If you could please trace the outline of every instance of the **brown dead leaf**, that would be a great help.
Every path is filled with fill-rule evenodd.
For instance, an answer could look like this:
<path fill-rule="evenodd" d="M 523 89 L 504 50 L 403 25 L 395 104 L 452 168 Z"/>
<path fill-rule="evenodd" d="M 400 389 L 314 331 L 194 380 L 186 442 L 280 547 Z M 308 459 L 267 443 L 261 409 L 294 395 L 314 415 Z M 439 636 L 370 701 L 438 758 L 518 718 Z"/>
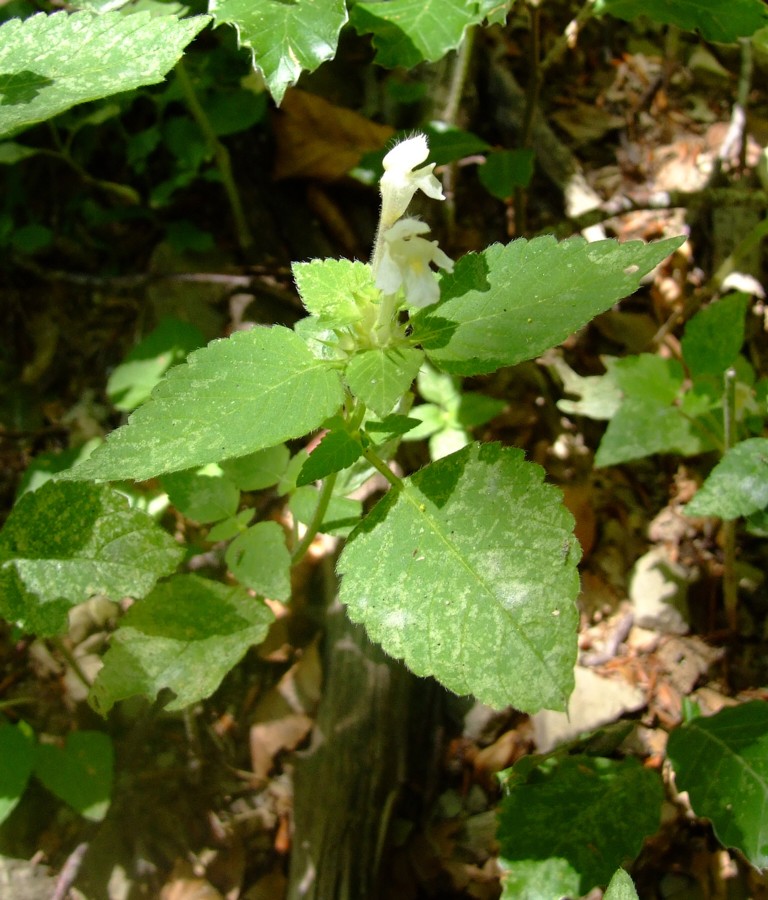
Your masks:
<path fill-rule="evenodd" d="M 333 181 L 344 177 L 359 161 L 364 153 L 382 148 L 395 131 L 391 127 L 375 123 L 351 110 L 333 105 L 322 97 L 297 89 L 287 91 L 280 109 L 274 113 L 273 123 L 276 140 L 276 163 L 273 175 L 274 179 L 296 178 L 313 178 L 325 181 Z"/>
<path fill-rule="evenodd" d="M 191 871 L 191 866 L 185 861 L 178 861 L 169 879 L 163 887 L 160 894 L 160 900 L 224 900 L 223 895 L 204 878 L 196 877 Z"/>
<path fill-rule="evenodd" d="M 293 750 L 307 736 L 313 725 L 313 720 L 308 716 L 301 714 L 289 714 L 278 719 L 253 725 L 250 730 L 250 744 L 252 769 L 257 779 L 266 781 L 274 763 L 274 758 L 281 750 Z"/>

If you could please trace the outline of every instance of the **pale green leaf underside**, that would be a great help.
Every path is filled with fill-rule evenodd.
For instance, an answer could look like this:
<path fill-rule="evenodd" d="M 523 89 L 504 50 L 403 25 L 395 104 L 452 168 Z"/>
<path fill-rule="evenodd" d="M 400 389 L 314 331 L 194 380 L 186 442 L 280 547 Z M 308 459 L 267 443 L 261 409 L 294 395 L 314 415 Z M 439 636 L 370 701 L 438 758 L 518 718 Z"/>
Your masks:
<path fill-rule="evenodd" d="M 281 102 L 287 88 L 297 82 L 302 71 L 313 71 L 324 61 L 335 56 L 339 33 L 347 18 L 345 0 L 226 0 L 211 0 L 209 8 L 217 24 L 229 23 L 237 29 L 240 45 L 252 50 L 254 64 L 262 71 L 270 92 L 277 103 Z"/>
<path fill-rule="evenodd" d="M 418 372 L 424 358 L 423 352 L 416 349 L 404 347 L 400 348 L 372 349 L 358 354 L 351 359 L 345 371 L 345 378 L 353 394 L 361 400 L 378 415 L 383 417 L 390 413 L 397 402 L 410 387 Z"/>
<path fill-rule="evenodd" d="M 479 254 L 468 254 L 458 262 L 453 273 L 441 278 L 441 302 L 414 315 L 412 341 L 422 346 L 431 360 L 446 371 L 462 375 L 480 374 L 530 359 L 562 341 L 593 318 L 636 290 L 642 277 L 682 243 L 683 238 L 673 238 L 651 244 L 632 242 L 621 244 L 611 240 L 588 243 L 579 237 L 559 242 L 548 235 L 528 241 L 520 239 L 505 245 L 494 245 Z"/>
<path fill-rule="evenodd" d="M 170 689 L 177 695 L 166 707 L 170 710 L 178 710 L 209 696 L 250 647 L 263 641 L 273 617 L 267 606 L 246 593 L 242 588 L 228 586 L 192 575 L 179 575 L 159 585 L 151 594 L 131 608 L 113 637 L 111 646 L 91 691 L 89 702 L 104 716 L 117 701 L 136 695 L 153 698 L 163 689 Z"/>
<path fill-rule="evenodd" d="M 596 0 L 595 11 L 599 16 L 607 13 L 629 21 L 645 16 L 657 22 L 674 25 L 687 31 L 699 31 L 705 39 L 718 42 L 734 42 L 739 37 L 748 37 L 768 24 L 768 12 L 761 0 Z"/>
<path fill-rule="evenodd" d="M 186 362 L 173 368 L 154 390 L 149 401 L 133 413 L 127 424 L 113 433 L 88 461 L 68 472 L 66 478 L 100 480 L 141 479 L 245 455 L 302 436 L 317 427 L 340 407 L 344 396 L 339 376 L 329 365 L 313 356 L 300 338 L 290 330 L 277 326 L 236 333 L 191 354 Z"/>
<path fill-rule="evenodd" d="M 24 20 L 13 19 L 0 26 L 0 136 L 10 134 L 37 122 L 45 120 L 75 105 L 161 81 L 181 56 L 185 47 L 209 21 L 209 16 L 197 16 L 183 21 L 171 16 L 151 16 L 148 11 L 126 16 L 116 11 L 97 15 L 83 11 L 72 14 L 58 12 L 51 15 L 37 14 Z"/>
<path fill-rule="evenodd" d="M 733 519 L 760 511 L 768 507 L 768 438 L 750 438 L 738 444 L 727 452 L 710 474 L 694 498 L 685 508 L 686 515 L 703 516 L 711 515 L 726 519 Z"/>
<path fill-rule="evenodd" d="M 412 67 L 423 61 L 438 61 L 449 51 L 457 48 L 467 27 L 481 23 L 492 10 L 487 3 L 472 2 L 468 0 L 388 0 L 388 2 L 357 2 L 352 9 L 351 22 L 360 33 L 373 32 L 373 44 L 377 51 L 375 62 L 386 67 Z"/>
<path fill-rule="evenodd" d="M 629 875 L 625 870 L 620 868 L 614 874 L 604 895 L 603 900 L 638 900 L 638 895 L 633 882 Z"/>
<path fill-rule="evenodd" d="M 556 488 L 543 483 L 543 469 L 525 461 L 522 451 L 489 444 L 470 446 L 423 469 L 404 482 L 403 490 L 391 490 L 354 532 L 340 558 L 339 569 L 343 576 L 340 596 L 353 620 L 364 624 L 371 638 L 419 675 L 432 675 L 457 694 L 473 694 L 488 705 L 500 708 L 511 704 L 522 710 L 564 709 L 573 683 L 578 615 L 574 603 L 579 583 L 576 567 L 581 552 L 572 534 L 573 521 Z"/>
<path fill-rule="evenodd" d="M 24 495 L 14 508 L 0 536 L 0 615 L 11 622 L 18 622 L 29 632 L 43 636 L 53 635 L 67 629 L 67 610 L 97 593 L 114 599 L 143 597 L 160 577 L 172 573 L 183 553 L 170 536 L 143 512 L 129 508 L 126 498 L 107 487 L 88 484 L 65 484 L 49 481 L 38 490 Z"/>
<path fill-rule="evenodd" d="M 674 731 L 669 738 L 668 755 L 674 768 L 677 788 L 688 792 L 694 813 L 711 820 L 718 838 L 725 846 L 739 848 L 753 865 L 760 868 L 768 866 L 768 716 L 768 706 L 762 701 L 754 701 L 737 707 L 727 708 L 711 717 L 699 717 Z"/>
<path fill-rule="evenodd" d="M 343 259 L 317 259 L 307 263 L 293 263 L 292 270 L 299 293 L 306 310 L 336 328 L 353 323 L 361 317 L 361 309 L 355 297 L 378 294 L 373 279 L 371 267 L 365 263 Z"/>

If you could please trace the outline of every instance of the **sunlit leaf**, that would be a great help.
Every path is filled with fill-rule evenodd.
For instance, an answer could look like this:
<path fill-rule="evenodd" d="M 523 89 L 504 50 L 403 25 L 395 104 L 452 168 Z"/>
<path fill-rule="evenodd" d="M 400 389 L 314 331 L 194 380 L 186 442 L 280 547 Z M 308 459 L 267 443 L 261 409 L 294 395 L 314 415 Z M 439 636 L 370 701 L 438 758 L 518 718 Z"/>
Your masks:
<path fill-rule="evenodd" d="M 685 514 L 696 516 L 718 516 L 724 519 L 732 519 L 753 514 L 768 507 L 768 438 L 752 438 L 741 442 L 726 452 L 721 461 L 717 464 L 693 499 L 685 508 Z"/>
<path fill-rule="evenodd" d="M 596 0 L 595 11 L 598 15 L 609 14 L 630 21 L 644 16 L 661 23 L 674 25 L 687 31 L 699 31 L 705 39 L 717 42 L 734 42 L 740 37 L 749 37 L 768 24 L 768 12 L 761 0 Z"/>

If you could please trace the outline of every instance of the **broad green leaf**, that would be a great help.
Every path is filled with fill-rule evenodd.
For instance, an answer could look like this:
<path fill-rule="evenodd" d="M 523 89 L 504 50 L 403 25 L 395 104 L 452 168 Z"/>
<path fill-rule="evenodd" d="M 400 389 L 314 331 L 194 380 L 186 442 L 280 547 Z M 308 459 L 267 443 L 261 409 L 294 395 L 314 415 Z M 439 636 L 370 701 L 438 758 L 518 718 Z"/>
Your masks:
<path fill-rule="evenodd" d="M 97 712 L 104 715 L 120 700 L 140 694 L 154 699 L 163 689 L 171 689 L 176 695 L 165 707 L 169 710 L 179 710 L 212 694 L 225 676 L 241 659 L 249 647 L 264 641 L 273 616 L 268 608 L 241 588 L 228 586 L 192 575 L 178 575 L 160 584 L 142 601 L 133 605 L 115 633 L 101 669 L 92 688 L 89 701 Z"/>
<path fill-rule="evenodd" d="M 656 772 L 645 768 L 634 758 L 619 760 L 582 755 L 547 760 L 524 783 L 513 786 L 501 804 L 498 837 L 500 844 L 500 860 L 505 871 L 505 898 L 525 897 L 551 900 L 564 896 L 582 896 L 596 886 L 607 885 L 619 864 L 639 853 L 644 837 L 654 834 L 659 825 L 664 792 L 661 780 Z M 547 892 L 538 892 L 540 880 L 546 878 Z"/>
<path fill-rule="evenodd" d="M 113 432 L 89 460 L 67 473 L 65 478 L 103 480 L 133 479 L 138 481 L 162 474 L 242 456 L 306 434 L 338 410 L 344 398 L 339 375 L 326 363 L 312 355 L 300 337 L 284 327 L 258 328 L 218 340 L 191 354 L 185 363 L 171 369 L 153 392 L 150 400 L 131 415 L 126 425 Z"/>
<path fill-rule="evenodd" d="M 282 601 L 289 601 L 291 594 L 290 572 L 291 564 L 291 557 L 286 545 L 285 534 L 281 526 L 273 521 L 257 522 L 234 539 L 226 551 L 225 560 L 231 572 L 244 586 L 252 589 L 263 596 Z"/>
<path fill-rule="evenodd" d="M 504 401 L 478 393 L 468 391 L 461 394 L 456 415 L 458 421 L 464 428 L 475 428 L 487 423 L 501 413 L 507 405 Z"/>
<path fill-rule="evenodd" d="M 485 703 L 498 708 L 513 705 L 522 710 L 565 709 L 573 681 L 578 616 L 574 602 L 579 583 L 576 567 L 581 552 L 572 532 L 573 520 L 555 487 L 543 483 L 543 469 L 524 460 L 523 452 L 496 444 L 474 445 L 423 468 L 385 496 L 352 534 L 339 560 L 339 570 L 343 575 L 340 596 L 353 620 L 364 624 L 371 638 L 419 675 L 432 675 L 457 694 L 473 694 Z"/>
<path fill-rule="evenodd" d="M 704 375 L 714 376 L 722 379 L 723 373 L 736 362 L 744 341 L 745 327 L 745 313 L 751 299 L 747 294 L 735 293 L 725 297 L 698 312 L 686 326 L 681 345 L 684 358 L 693 378 Z"/>
<path fill-rule="evenodd" d="M 228 541 L 246 531 L 248 526 L 256 514 L 256 510 L 252 509 L 245 509 L 240 511 L 237 515 L 224 520 L 216 524 L 209 530 L 207 539 L 212 542 L 223 541 Z"/>
<path fill-rule="evenodd" d="M 752 438 L 741 442 L 727 452 L 715 467 L 693 499 L 685 508 L 686 515 L 697 516 L 717 516 L 724 519 L 732 519 L 750 515 L 768 507 L 768 438 Z"/>
<path fill-rule="evenodd" d="M 45 120 L 75 105 L 139 87 L 160 82 L 181 56 L 185 47 L 210 20 L 207 15 L 180 20 L 173 16 L 152 16 L 148 11 L 125 16 L 118 12 L 108 12 L 98 15 L 82 11 L 74 13 L 58 12 L 48 15 L 41 13 L 25 19 L 12 19 L 0 26 L 0 135 L 9 135 L 37 122 Z"/>
<path fill-rule="evenodd" d="M 363 451 L 361 444 L 342 427 L 337 430 L 330 430 L 312 451 L 303 465 L 296 482 L 299 487 L 306 485 L 349 467 L 359 459 Z"/>
<path fill-rule="evenodd" d="M 513 196 L 516 187 L 526 187 L 532 178 L 534 167 L 534 151 L 526 149 L 496 151 L 488 154 L 485 163 L 478 167 L 478 177 L 481 183 L 491 195 L 501 200 L 505 200 Z"/>
<path fill-rule="evenodd" d="M 81 446 L 73 447 L 60 451 L 54 451 L 44 452 L 35 456 L 22 475 L 17 491 L 17 500 L 25 493 L 36 490 L 59 473 L 63 472 L 89 457 L 94 450 L 101 444 L 103 439 L 96 436 Z"/>
<path fill-rule="evenodd" d="M 685 456 L 694 455 L 711 449 L 711 445 L 679 408 L 661 403 L 654 399 L 644 400 L 636 396 L 625 400 L 609 422 L 608 427 L 601 441 L 594 463 L 596 467 L 616 465 L 659 453 L 676 453 Z"/>
<path fill-rule="evenodd" d="M 160 577 L 170 574 L 176 567 L 182 554 L 181 548 L 145 513 L 129 508 L 126 498 L 105 486 L 48 482 L 35 492 L 25 494 L 14 507 L 0 535 L 0 614 L 10 622 L 18 622 L 26 631 L 43 636 L 54 635 L 67 629 L 67 610 L 96 594 L 104 594 L 114 599 L 143 597 Z"/>
<path fill-rule="evenodd" d="M 615 361 L 613 370 L 619 387 L 625 397 L 648 401 L 654 401 L 660 404 L 667 405 L 673 404 L 682 392 L 684 376 L 683 368 L 677 360 L 667 359 L 651 354 L 638 354 Z"/>
<path fill-rule="evenodd" d="M 362 510 L 362 505 L 360 501 L 338 496 L 332 496 L 320 530 L 324 533 L 336 535 L 343 537 L 347 536 L 358 523 Z M 319 490 L 313 486 L 307 485 L 296 490 L 291 497 L 289 503 L 289 508 L 295 519 L 305 525 L 309 525 L 313 519 L 317 508 L 320 496 Z"/>
<path fill-rule="evenodd" d="M 423 352 L 414 348 L 400 347 L 367 350 L 357 354 L 350 361 L 345 371 L 345 378 L 352 393 L 377 414 L 383 417 L 392 412 L 394 406 L 410 387 L 414 380 L 424 359 Z"/>
<path fill-rule="evenodd" d="M 614 874 L 603 897 L 603 900 L 639 900 L 638 895 L 633 882 L 629 875 L 625 870 L 620 868 Z"/>
<path fill-rule="evenodd" d="M 275 102 L 279 105 L 288 87 L 295 84 L 303 71 L 314 71 L 322 62 L 335 56 L 339 33 L 347 18 L 345 0 L 236 0 L 210 0 L 209 9 L 218 25 L 229 24 L 237 29 L 239 44 L 251 50 L 254 65 L 260 69 Z"/>
<path fill-rule="evenodd" d="M 360 34 L 373 32 L 373 44 L 377 52 L 374 61 L 378 64 L 389 68 L 402 67 L 411 68 L 425 61 L 437 61 L 460 44 L 467 27 L 481 23 L 491 12 L 489 4 L 475 0 L 389 0 L 385 3 L 370 0 L 356 3 L 352 9 L 350 21 Z"/>
<path fill-rule="evenodd" d="M 255 491 L 276 485 L 285 471 L 290 458 L 290 450 L 282 443 L 245 456 L 220 462 L 220 467 L 231 481 L 242 491 Z"/>
<path fill-rule="evenodd" d="M 699 717 L 673 731 L 669 739 L 667 753 L 674 769 L 677 788 L 688 792 L 695 814 L 711 820 L 717 837 L 725 847 L 737 847 L 755 867 L 762 868 L 768 866 L 768 819 L 765 812 L 768 807 L 768 704 L 762 701 L 755 701 L 738 706 L 726 708 L 711 717 Z"/>
<path fill-rule="evenodd" d="M 107 394 L 114 406 L 121 411 L 131 411 L 148 399 L 152 390 L 169 368 L 180 362 L 192 351 L 200 347 L 205 343 L 202 333 L 195 326 L 168 316 L 128 354 L 123 362 L 114 369 L 107 383 Z"/>
<path fill-rule="evenodd" d="M 317 259 L 307 263 L 293 263 L 292 270 L 299 294 L 306 309 L 322 321 L 336 327 L 352 324 L 361 318 L 362 310 L 360 301 L 366 302 L 378 296 L 379 292 L 374 285 L 371 267 L 361 262 L 342 259 Z"/>
<path fill-rule="evenodd" d="M 609 14 L 630 21 L 644 15 L 660 23 L 675 25 L 687 31 L 699 31 L 706 40 L 725 43 L 734 42 L 740 37 L 749 37 L 758 30 L 768 25 L 768 12 L 761 0 L 596 0 L 594 12 L 598 15 Z"/>
<path fill-rule="evenodd" d="M 562 399 L 557 402 L 557 407 L 568 415 L 580 415 L 597 420 L 610 420 L 616 413 L 622 402 L 622 393 L 617 383 L 615 367 L 615 358 L 603 357 L 602 361 L 607 370 L 604 375 L 594 376 L 581 376 L 568 366 L 564 359 L 559 355 L 552 354 L 545 357 L 545 362 L 554 368 L 563 385 L 563 389 L 566 394 L 579 398 L 576 400 Z"/>
<path fill-rule="evenodd" d="M 642 277 L 682 243 L 683 238 L 673 238 L 647 245 L 640 242 L 618 243 L 611 240 L 588 243 L 579 237 L 559 242 L 549 235 L 528 241 L 522 238 L 505 245 L 492 245 L 480 254 L 468 254 L 458 261 L 453 273 L 441 277 L 441 302 L 418 312 L 412 319 L 412 341 L 422 346 L 430 359 L 447 372 L 466 375 L 483 373 L 530 359 L 562 341 L 601 312 L 636 290 Z"/>
<path fill-rule="evenodd" d="M 424 126 L 422 131 L 427 138 L 429 147 L 429 160 L 439 166 L 462 159 L 475 154 L 482 153 L 490 149 L 490 145 L 481 138 L 474 134 L 439 120 L 435 120 Z M 408 132 L 403 132 L 398 135 L 399 139 L 406 139 L 412 135 Z M 380 174 L 384 173 L 382 164 Z"/>
<path fill-rule="evenodd" d="M 76 731 L 69 734 L 63 746 L 39 744 L 34 774 L 45 787 L 90 821 L 99 822 L 106 816 L 111 800 L 114 756 L 112 742 L 108 735 L 98 731 Z"/>
<path fill-rule="evenodd" d="M 218 466 L 213 464 L 198 470 L 189 470 L 165 475 L 162 479 L 162 484 L 168 495 L 171 502 L 183 516 L 200 523 L 213 523 L 233 516 L 237 510 L 240 498 L 240 491 Z"/>
<path fill-rule="evenodd" d="M 0 824 L 8 817 L 20 800 L 26 787 L 34 765 L 36 753 L 36 745 L 31 735 L 22 727 L 0 722 Z"/>

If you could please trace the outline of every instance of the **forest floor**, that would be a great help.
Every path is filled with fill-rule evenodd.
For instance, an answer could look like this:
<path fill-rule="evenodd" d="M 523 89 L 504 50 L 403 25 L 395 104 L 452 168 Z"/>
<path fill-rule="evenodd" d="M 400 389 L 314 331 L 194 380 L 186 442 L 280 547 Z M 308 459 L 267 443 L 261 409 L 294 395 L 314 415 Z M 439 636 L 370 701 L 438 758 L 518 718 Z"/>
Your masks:
<path fill-rule="evenodd" d="M 700 302 L 708 279 L 762 214 L 745 204 L 711 205 L 705 194 L 715 185 L 751 190 L 759 152 L 768 139 L 768 94 L 753 88 L 743 145 L 728 146 L 740 58 L 732 47 L 715 52 L 694 40 L 671 58 L 620 29 L 610 38 L 589 33 L 543 84 L 541 102 L 559 146 L 580 161 L 587 185 L 606 210 L 616 197 L 634 197 L 637 209 L 597 220 L 608 237 L 649 240 L 687 232 L 691 240 L 653 273 L 636 295 L 602 316 L 543 359 L 465 382 L 464 386 L 504 401 L 504 411 L 474 436 L 520 447 L 563 489 L 583 549 L 579 675 L 569 717 L 546 713 L 531 716 L 448 702 L 417 819 L 405 808 L 395 813 L 396 838 L 387 862 L 392 898 L 496 898 L 502 893 L 495 832 L 499 773 L 526 755 L 591 732 L 661 768 L 666 738 L 692 699 L 707 713 L 748 698 L 768 699 L 768 653 L 765 543 L 745 536 L 738 547 L 745 578 L 737 633 L 730 632 L 721 607 L 722 547 L 716 521 L 688 519 L 679 512 L 701 481 L 707 460 L 666 456 L 599 470 L 592 463 L 605 424 L 558 409 L 568 373 L 600 374 L 602 356 L 646 352 L 679 357 L 680 325 Z M 211 698 L 180 715 L 140 700 L 124 702 L 107 720 L 117 757 L 113 804 L 104 823 L 88 823 L 34 782 L 0 832 L 0 898 L 161 898 L 165 900 L 278 900 L 286 895 L 292 841 L 293 767 L 309 743 L 323 688 L 323 644 L 313 611 L 321 575 L 338 546 L 319 538 L 297 579 L 292 605 L 272 604 L 278 616 L 266 644 L 248 655 Z M 232 149 L 257 238 L 257 258 L 246 265 L 226 240 L 228 214 L 217 185 L 199 181 L 178 195 L 174 214 L 200 224 L 215 222 L 220 241 L 211 249 L 185 253 L 123 220 L 107 232 L 112 245 L 18 256 L 3 263 L 2 362 L 7 382 L 0 438 L 0 502 L 7 513 L 29 460 L 100 436 L 120 421 L 104 398 L 105 378 L 149 324 L 170 312 L 194 322 L 209 339 L 255 323 L 294 323 L 301 314 L 289 275 L 290 260 L 337 254 L 364 257 L 377 210 L 375 193 L 343 180 L 320 180 L 306 163 L 313 151 L 304 95 L 296 91 L 271 118 L 271 138 L 233 137 Z M 60 739 L 74 729 L 106 727 L 84 700 L 115 611 L 96 600 L 78 609 L 68 638 L 53 644 L 4 628 L 0 634 L 0 708 L 11 721 L 26 720 L 40 736 Z M 670 783 L 661 829 L 630 868 L 641 898 L 767 898 L 768 881 L 720 844 Z M 471 164 L 456 170 L 455 225 L 443 225 L 451 256 L 520 235 L 579 230 L 564 214 L 563 189 L 540 166 L 525 197 L 525 216 L 481 191 Z M 467 89 L 465 126 L 493 144 L 500 141 L 499 93 L 524 52 L 513 34 L 478 41 L 476 71 Z M 343 59 L 301 86 L 340 104 Z M 155 271 L 215 273 L 242 278 L 228 281 L 121 281 Z M 427 448 L 408 444 L 399 459 L 406 470 L 428 462 Z M 687 192 L 688 203 L 649 210 L 658 192 Z M 202 541 L 192 566 L 217 568 L 217 550 Z M 768 349 L 755 337 L 752 356 L 758 372 L 768 372 Z M 760 281 L 762 262 L 757 253 L 739 268 Z M 178 517 L 167 523 L 195 541 L 194 526 Z M 74 180 L 59 187 L 70 199 L 85 189 Z M 31 200 L 47 215 L 47 199 Z"/>

